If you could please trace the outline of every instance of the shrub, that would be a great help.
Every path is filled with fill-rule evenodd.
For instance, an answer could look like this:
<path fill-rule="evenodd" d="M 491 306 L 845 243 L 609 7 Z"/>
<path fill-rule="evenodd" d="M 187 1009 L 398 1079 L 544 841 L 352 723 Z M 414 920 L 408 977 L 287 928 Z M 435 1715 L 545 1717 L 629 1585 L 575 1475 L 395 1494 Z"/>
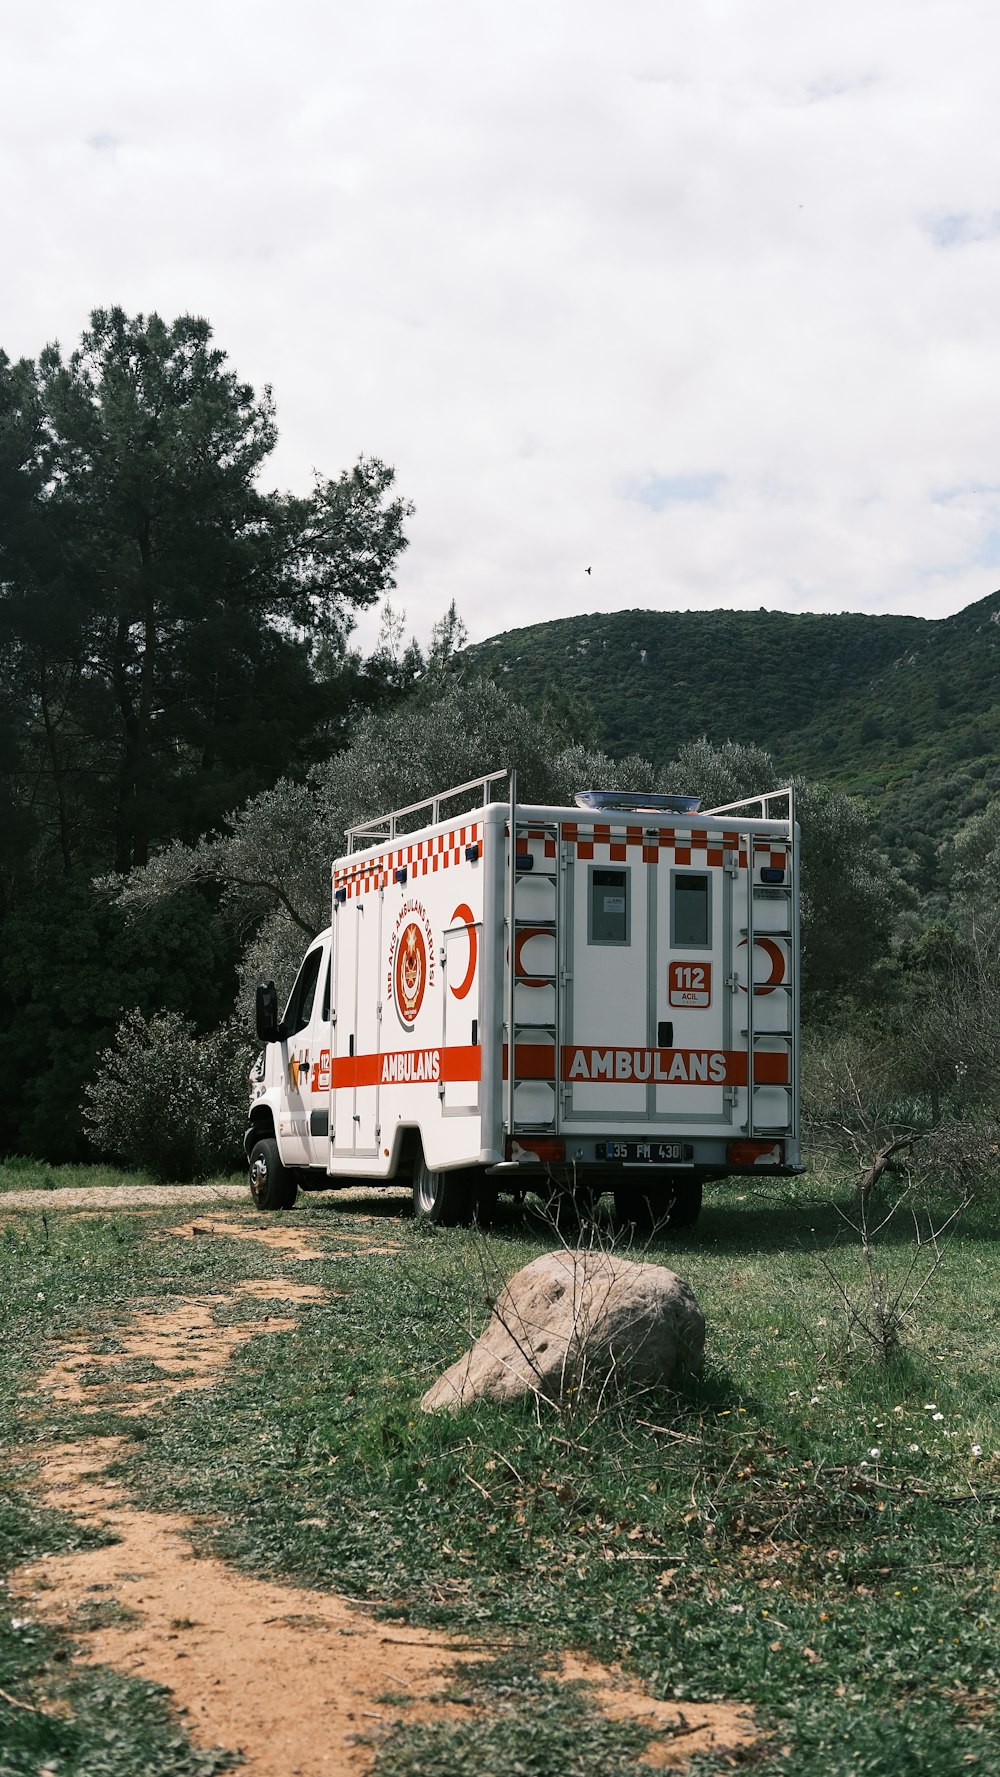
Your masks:
<path fill-rule="evenodd" d="M 191 1023 L 174 1012 L 159 1013 L 148 1020 L 136 1009 L 123 1018 L 112 1045 L 102 1053 L 97 1077 L 87 1087 L 84 1120 L 90 1140 L 98 1151 L 127 1165 L 146 1168 L 162 1181 L 186 1181 L 242 1165 L 241 1136 L 246 1120 L 247 1074 L 253 1051 L 228 1024 L 199 1037 Z"/>

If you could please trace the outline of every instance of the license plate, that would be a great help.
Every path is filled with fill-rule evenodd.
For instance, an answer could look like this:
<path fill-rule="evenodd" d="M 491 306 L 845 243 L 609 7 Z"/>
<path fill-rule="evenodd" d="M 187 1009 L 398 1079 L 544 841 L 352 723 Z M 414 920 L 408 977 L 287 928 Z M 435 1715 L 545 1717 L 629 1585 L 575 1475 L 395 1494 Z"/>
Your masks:
<path fill-rule="evenodd" d="M 693 1149 L 690 1144 L 675 1142 L 648 1142 L 607 1141 L 596 1143 L 596 1156 L 598 1160 L 634 1164 L 666 1165 L 688 1162 L 693 1158 Z"/>

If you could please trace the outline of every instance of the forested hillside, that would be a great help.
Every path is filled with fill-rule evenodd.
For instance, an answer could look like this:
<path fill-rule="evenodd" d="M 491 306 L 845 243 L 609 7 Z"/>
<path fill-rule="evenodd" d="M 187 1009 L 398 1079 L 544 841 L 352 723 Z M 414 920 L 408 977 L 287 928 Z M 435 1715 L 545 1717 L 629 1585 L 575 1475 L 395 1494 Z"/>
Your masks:
<path fill-rule="evenodd" d="M 941 840 L 1000 789 L 1000 591 L 949 618 L 933 621 L 911 616 L 817 615 L 767 611 L 629 612 L 574 617 L 508 632 L 466 651 L 470 662 L 530 700 L 548 699 L 558 714 L 616 757 L 636 751 L 661 764 L 698 736 L 757 744 L 772 753 L 782 772 L 826 779 L 841 788 L 871 797 L 880 806 L 885 840 L 897 862 L 922 894 L 935 890 L 935 856 Z"/>
<path fill-rule="evenodd" d="M 182 1165 L 202 1169 L 239 1142 L 255 981 L 290 985 L 304 943 L 328 918 L 329 867 L 347 824 L 489 769 L 513 765 L 542 800 L 565 800 L 584 783 L 691 790 L 716 803 L 802 777 L 804 989 L 809 1016 L 860 1029 L 877 1006 L 876 1053 L 900 1057 L 899 1092 L 957 1105 L 958 1086 L 989 1103 L 997 1073 L 980 1033 L 997 1027 L 995 950 L 1000 856 L 997 666 L 1000 655 L 1000 593 L 947 620 L 722 611 L 581 617 L 514 632 L 464 652 L 462 619 L 453 606 L 437 625 L 428 655 L 403 639 L 403 615 L 385 606 L 381 645 L 365 660 L 348 646 L 355 615 L 391 592 L 412 509 L 384 462 L 364 457 L 300 495 L 264 491 L 277 425 L 271 396 L 241 383 L 204 319 L 128 315 L 96 310 L 77 350 L 0 363 L 0 1069 L 0 1151 L 80 1159 L 88 1150 L 83 1114 L 96 1080 L 104 1079 L 109 1120 L 90 1125 L 98 1148 L 179 1168 L 169 1136 L 199 1137 Z"/>

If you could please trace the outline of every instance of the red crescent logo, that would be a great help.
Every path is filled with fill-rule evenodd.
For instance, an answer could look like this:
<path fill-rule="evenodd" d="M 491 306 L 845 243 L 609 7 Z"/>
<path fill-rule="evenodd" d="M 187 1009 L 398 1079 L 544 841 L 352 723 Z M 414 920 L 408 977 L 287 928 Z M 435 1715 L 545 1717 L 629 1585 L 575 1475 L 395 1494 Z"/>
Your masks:
<path fill-rule="evenodd" d="M 478 956 L 478 939 L 473 912 L 467 904 L 462 903 L 453 912 L 451 924 L 463 923 L 466 927 L 469 941 L 469 958 L 466 973 L 461 983 L 457 986 L 450 984 L 450 990 L 456 999 L 464 999 L 470 992 L 476 972 Z"/>
<path fill-rule="evenodd" d="M 530 977 L 525 974 L 521 953 L 524 945 L 533 938 L 539 936 L 552 936 L 551 931 L 543 927 L 525 927 L 518 934 L 514 946 L 515 962 L 515 979 L 519 984 L 532 987 L 542 987 L 550 984 L 544 978 Z"/>
<path fill-rule="evenodd" d="M 754 944 L 765 952 L 771 965 L 771 973 L 765 982 L 755 984 L 758 995 L 773 992 L 775 987 L 783 983 L 785 975 L 785 958 L 780 946 L 775 940 L 764 936 L 754 938 Z M 738 947 L 744 947 L 747 941 L 744 937 Z M 741 991 L 747 991 L 746 987 L 741 984 Z"/>

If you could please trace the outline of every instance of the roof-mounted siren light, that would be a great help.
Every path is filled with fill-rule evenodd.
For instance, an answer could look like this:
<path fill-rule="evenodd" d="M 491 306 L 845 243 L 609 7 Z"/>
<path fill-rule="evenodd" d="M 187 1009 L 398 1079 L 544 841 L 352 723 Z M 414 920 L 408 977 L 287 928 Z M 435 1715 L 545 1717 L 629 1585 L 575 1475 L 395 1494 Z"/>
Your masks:
<path fill-rule="evenodd" d="M 612 810 L 640 814 L 694 814 L 701 808 L 701 798 L 697 796 L 590 789 L 577 791 L 574 798 L 576 806 L 595 812 Z"/>

